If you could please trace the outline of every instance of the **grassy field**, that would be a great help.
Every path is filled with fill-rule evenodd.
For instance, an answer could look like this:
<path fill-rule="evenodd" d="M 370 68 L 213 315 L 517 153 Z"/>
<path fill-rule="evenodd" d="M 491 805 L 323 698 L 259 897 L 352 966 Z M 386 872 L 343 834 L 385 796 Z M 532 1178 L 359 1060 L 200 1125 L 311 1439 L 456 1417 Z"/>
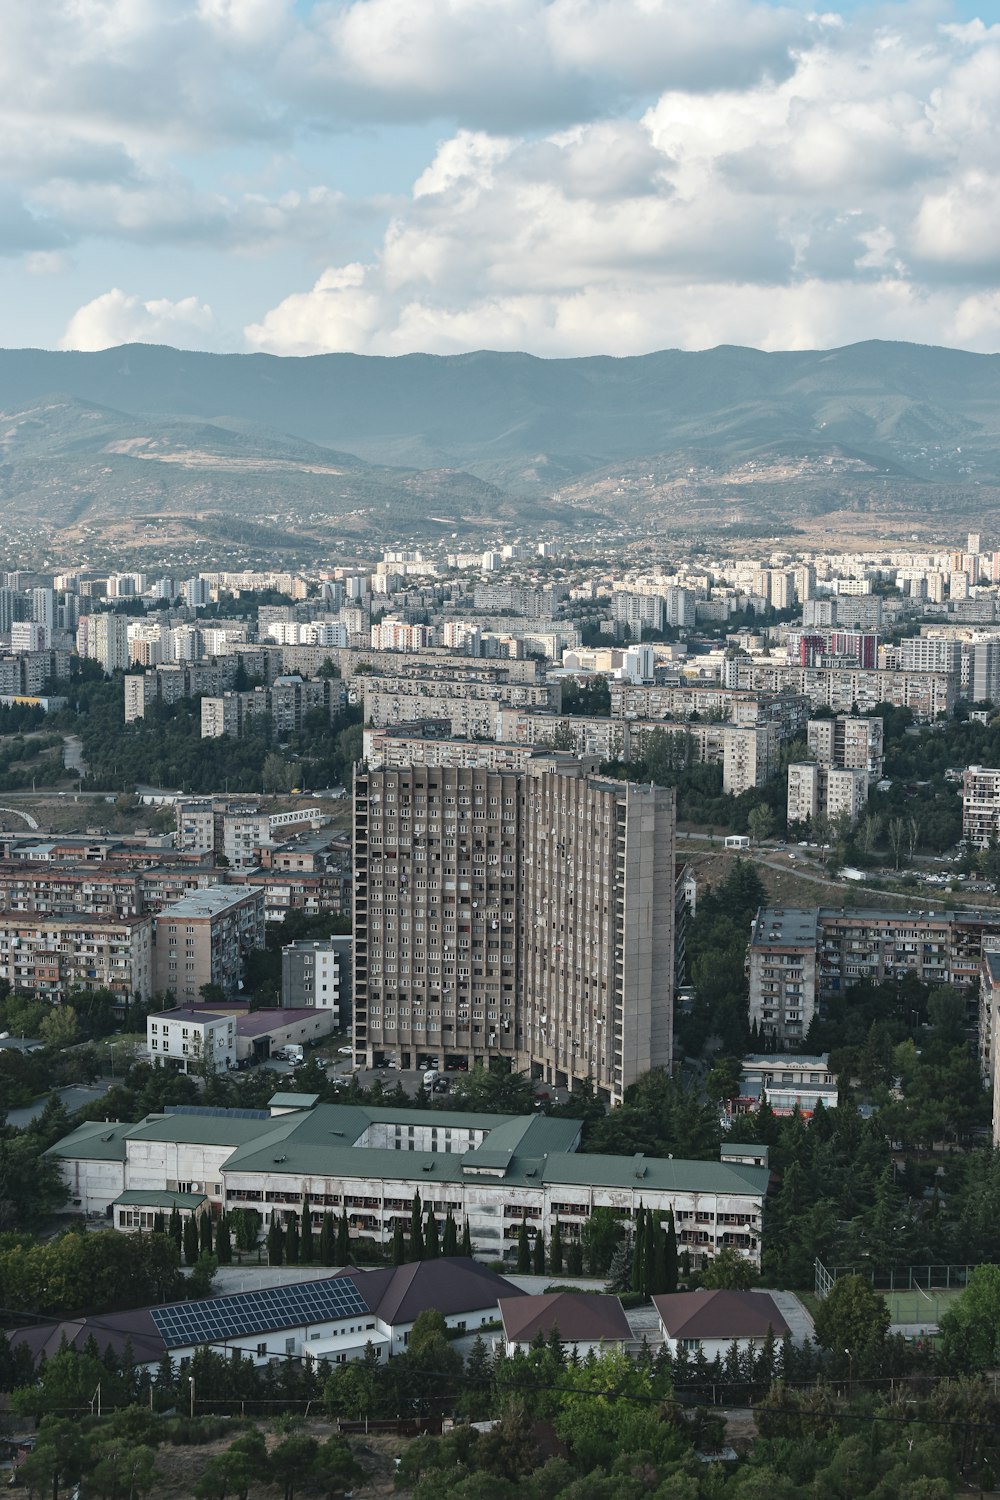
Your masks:
<path fill-rule="evenodd" d="M 961 1295 L 961 1288 L 923 1290 L 919 1288 L 892 1291 L 884 1294 L 889 1307 L 892 1324 L 937 1324 L 945 1310 Z"/>

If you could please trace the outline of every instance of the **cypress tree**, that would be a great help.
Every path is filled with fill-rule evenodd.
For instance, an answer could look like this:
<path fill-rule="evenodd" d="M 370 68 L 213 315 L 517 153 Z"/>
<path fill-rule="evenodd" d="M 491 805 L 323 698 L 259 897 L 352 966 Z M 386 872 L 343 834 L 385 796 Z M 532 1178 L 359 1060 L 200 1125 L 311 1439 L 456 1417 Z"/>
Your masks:
<path fill-rule="evenodd" d="M 440 1252 L 440 1240 L 436 1217 L 434 1213 L 433 1206 L 429 1206 L 427 1212 L 426 1227 L 424 1239 L 424 1258 L 429 1260 L 439 1258 Z"/>
<path fill-rule="evenodd" d="M 410 1250 L 410 1259 L 415 1262 L 424 1259 L 424 1246 L 421 1216 L 421 1202 L 419 1192 L 417 1190 L 411 1204 L 411 1219 L 409 1240 Z"/>
<path fill-rule="evenodd" d="M 531 1248 L 526 1219 L 523 1219 L 519 1231 L 516 1270 L 518 1274 L 529 1274 L 531 1269 Z"/>
<path fill-rule="evenodd" d="M 406 1259 L 406 1249 L 401 1219 L 396 1219 L 394 1223 L 393 1234 L 391 1246 L 391 1262 L 394 1267 L 404 1264 Z"/>
<path fill-rule="evenodd" d="M 664 1291 L 668 1293 L 676 1292 L 678 1284 L 678 1255 L 676 1229 L 673 1210 L 668 1211 L 665 1229 L 665 1262 Z"/>
<path fill-rule="evenodd" d="M 463 1257 L 472 1259 L 473 1254 L 473 1248 L 469 1223 L 467 1217 L 464 1221 L 461 1248 L 460 1252 Z"/>
<path fill-rule="evenodd" d="M 332 1214 L 328 1210 L 323 1213 L 319 1241 L 319 1261 L 325 1266 L 333 1266 L 336 1262 L 336 1233 Z"/>
<path fill-rule="evenodd" d="M 344 1206 L 338 1224 L 336 1247 L 336 1264 L 344 1266 L 348 1265 L 350 1261 L 350 1226 L 346 1206 Z"/>
<path fill-rule="evenodd" d="M 533 1245 L 532 1260 L 532 1270 L 535 1275 L 545 1275 L 545 1244 L 543 1232 L 540 1228 L 536 1234 Z"/>
<path fill-rule="evenodd" d="M 288 1213 L 285 1228 L 285 1256 L 287 1265 L 298 1265 L 300 1257 L 300 1239 L 298 1219 L 297 1213 L 293 1210 Z"/>
<path fill-rule="evenodd" d="M 578 1240 L 573 1240 L 567 1248 L 566 1263 L 567 1273 L 575 1278 L 583 1275 L 583 1253 L 582 1246 Z"/>
<path fill-rule="evenodd" d="M 449 1208 L 445 1221 L 441 1245 L 441 1254 L 446 1257 L 455 1257 L 458 1252 L 458 1239 L 457 1226 L 451 1209 Z"/>
<path fill-rule="evenodd" d="M 175 1242 L 178 1252 L 182 1250 L 182 1223 L 179 1211 L 176 1206 L 171 1209 L 168 1226 L 168 1232 Z"/>
<path fill-rule="evenodd" d="M 210 1214 L 206 1212 L 201 1217 L 199 1223 L 199 1243 L 201 1253 L 211 1254 L 213 1249 L 213 1233 L 212 1220 Z"/>
<path fill-rule="evenodd" d="M 309 1264 L 313 1263 L 316 1257 L 316 1250 L 312 1222 L 313 1216 L 311 1206 L 307 1195 L 303 1200 L 301 1215 L 300 1257 L 302 1263 Z"/>
<path fill-rule="evenodd" d="M 166 1223 L 164 1215 L 162 1211 L 158 1211 L 154 1214 L 153 1229 L 153 1233 L 166 1233 Z"/>
<path fill-rule="evenodd" d="M 230 1232 L 227 1218 L 224 1214 L 217 1224 L 215 1251 L 220 1265 L 228 1265 L 232 1263 L 232 1248 Z"/>
<path fill-rule="evenodd" d="M 284 1261 L 284 1233 L 281 1225 L 277 1217 L 276 1211 L 272 1211 L 267 1237 L 268 1255 L 268 1263 L 272 1266 L 281 1266 Z"/>
<path fill-rule="evenodd" d="M 643 1235 L 641 1289 L 643 1296 L 650 1297 L 654 1272 L 656 1227 L 652 1211 L 646 1212 Z"/>
<path fill-rule="evenodd" d="M 633 1250 L 631 1274 L 631 1291 L 638 1293 L 642 1290 L 645 1211 L 641 1204 L 637 1211 L 633 1245 Z"/>
<path fill-rule="evenodd" d="M 650 1279 L 650 1294 L 657 1294 L 666 1292 L 666 1275 L 667 1271 L 666 1252 L 666 1229 L 664 1223 L 656 1223 L 654 1235 L 654 1246 L 653 1267 Z"/>
<path fill-rule="evenodd" d="M 563 1270 L 563 1256 L 561 1230 L 558 1220 L 556 1220 L 550 1239 L 549 1254 L 549 1274 L 553 1276 L 560 1276 Z"/>
<path fill-rule="evenodd" d="M 193 1215 L 189 1214 L 184 1220 L 183 1227 L 184 1262 L 189 1266 L 194 1266 L 198 1260 L 199 1250 L 199 1242 L 198 1225 Z"/>

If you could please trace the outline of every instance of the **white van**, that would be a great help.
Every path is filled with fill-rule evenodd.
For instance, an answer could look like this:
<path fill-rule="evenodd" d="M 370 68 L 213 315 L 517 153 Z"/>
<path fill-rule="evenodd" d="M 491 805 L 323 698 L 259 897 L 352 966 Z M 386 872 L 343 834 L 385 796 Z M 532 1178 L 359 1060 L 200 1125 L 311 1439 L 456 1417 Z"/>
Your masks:
<path fill-rule="evenodd" d="M 426 1087 L 431 1087 L 437 1082 L 440 1076 L 439 1070 L 435 1068 L 428 1068 L 423 1075 L 423 1085 Z"/>

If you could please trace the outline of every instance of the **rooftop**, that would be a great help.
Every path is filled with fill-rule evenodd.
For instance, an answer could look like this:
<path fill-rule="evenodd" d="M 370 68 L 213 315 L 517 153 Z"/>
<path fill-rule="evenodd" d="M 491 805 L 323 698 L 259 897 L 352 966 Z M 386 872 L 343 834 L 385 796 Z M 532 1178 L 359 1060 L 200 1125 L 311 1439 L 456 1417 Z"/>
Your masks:
<path fill-rule="evenodd" d="M 726 1339 L 766 1336 L 769 1326 L 777 1338 L 781 1338 L 791 1330 L 770 1294 L 762 1291 L 699 1290 L 694 1292 L 654 1295 L 653 1302 L 667 1335 L 672 1338 Z"/>
<path fill-rule="evenodd" d="M 165 907 L 156 915 L 157 921 L 181 919 L 190 920 L 218 915 L 248 898 L 257 898 L 259 893 L 252 887 L 243 885 L 206 886 Z"/>
<path fill-rule="evenodd" d="M 508 1343 L 529 1343 L 540 1333 L 548 1335 L 556 1329 L 562 1343 L 591 1343 L 629 1341 L 633 1336 L 618 1296 L 566 1292 L 524 1296 L 513 1300 L 505 1296 L 500 1299 L 499 1305 L 505 1338 Z"/>
<path fill-rule="evenodd" d="M 766 947 L 770 946 L 815 947 L 818 939 L 819 908 L 760 908 L 753 927 L 752 944 L 756 947 Z"/>

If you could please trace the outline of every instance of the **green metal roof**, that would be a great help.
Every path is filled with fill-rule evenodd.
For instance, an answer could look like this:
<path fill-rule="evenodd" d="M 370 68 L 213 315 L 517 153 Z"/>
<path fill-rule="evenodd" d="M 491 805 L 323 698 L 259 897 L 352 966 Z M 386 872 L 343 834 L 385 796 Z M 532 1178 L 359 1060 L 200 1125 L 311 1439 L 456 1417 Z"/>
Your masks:
<path fill-rule="evenodd" d="M 291 1091 L 279 1091 L 268 1100 L 268 1107 L 307 1109 L 311 1108 L 317 1104 L 321 1095 L 317 1093 L 299 1093 Z"/>
<path fill-rule="evenodd" d="M 68 1159 L 124 1161 L 126 1135 L 132 1127 L 128 1122 L 116 1123 L 89 1121 L 79 1125 L 76 1129 L 47 1149 L 44 1155 Z"/>
<path fill-rule="evenodd" d="M 178 1140 L 232 1148 L 222 1169 L 226 1174 L 271 1175 L 448 1183 L 467 1182 L 478 1166 L 504 1186 L 614 1187 L 641 1196 L 644 1191 L 712 1192 L 737 1196 L 763 1196 L 770 1180 L 767 1169 L 733 1162 L 676 1160 L 648 1157 L 581 1154 L 573 1150 L 580 1128 L 578 1121 L 536 1116 L 475 1115 L 322 1104 L 266 1119 L 247 1119 L 226 1113 L 151 1115 L 137 1124 L 112 1125 L 89 1122 L 50 1148 L 49 1154 L 63 1158 L 123 1160 L 128 1139 Z M 354 1146 L 373 1123 L 438 1130 L 438 1144 L 434 1150 L 402 1151 L 387 1147 Z M 446 1151 L 445 1130 L 486 1131 L 480 1149 Z"/>
<path fill-rule="evenodd" d="M 125 1206 L 163 1208 L 194 1211 L 207 1201 L 204 1194 L 143 1190 L 126 1190 L 114 1200 L 114 1206 Z"/>

